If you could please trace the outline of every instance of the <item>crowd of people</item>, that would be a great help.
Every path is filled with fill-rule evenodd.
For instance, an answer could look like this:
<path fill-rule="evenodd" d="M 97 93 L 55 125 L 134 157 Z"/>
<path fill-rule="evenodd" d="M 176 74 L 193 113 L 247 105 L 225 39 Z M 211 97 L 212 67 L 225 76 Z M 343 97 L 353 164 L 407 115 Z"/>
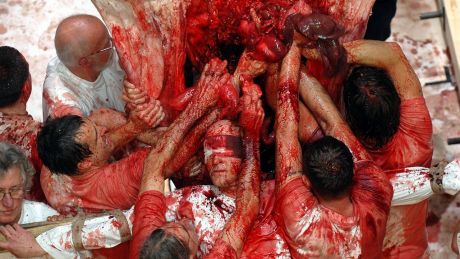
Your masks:
<path fill-rule="evenodd" d="M 432 166 L 431 121 L 418 78 L 398 44 L 371 40 L 356 40 L 342 44 L 350 70 L 344 82 L 340 100 L 334 100 L 316 78 L 308 72 L 302 59 L 317 61 L 322 59 L 319 49 L 305 49 L 294 41 L 277 69 L 280 75 L 261 88 L 257 75 L 269 74 L 274 65 L 244 57 L 258 70 L 240 77 L 227 71 L 227 61 L 214 58 L 206 64 L 194 83 L 193 96 L 173 120 L 160 102 L 149 96 L 145 89 L 128 81 L 122 68 L 110 34 L 102 21 L 91 15 L 75 15 L 60 21 L 55 34 L 56 57 L 49 62 L 43 90 L 44 123 L 36 122 L 25 109 L 32 87 L 28 63 L 22 54 L 13 47 L 0 46 L 0 229 L 0 248 L 19 257 L 50 256 L 56 258 L 259 258 L 428 258 L 426 227 L 427 200 L 432 194 L 444 193 L 455 195 L 460 189 L 460 162 L 456 160 Z M 274 142 L 265 139 L 272 129 Z M 458 253 L 456 233 L 452 248 Z M 276 123 L 270 123 L 269 114 L 273 115 Z M 229 93 L 222 102 L 222 92 Z"/>

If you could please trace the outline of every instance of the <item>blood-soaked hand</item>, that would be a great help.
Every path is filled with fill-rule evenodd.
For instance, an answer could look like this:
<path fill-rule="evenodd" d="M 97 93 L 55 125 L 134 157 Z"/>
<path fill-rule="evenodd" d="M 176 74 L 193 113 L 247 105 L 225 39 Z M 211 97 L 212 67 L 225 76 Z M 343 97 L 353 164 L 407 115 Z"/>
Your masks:
<path fill-rule="evenodd" d="M 214 58 L 205 66 L 202 72 L 200 79 L 198 83 L 196 92 L 194 96 L 193 101 L 199 104 L 199 107 L 204 108 L 208 108 L 213 106 L 217 103 L 220 92 L 222 87 L 233 87 L 233 85 L 228 83 L 231 77 L 228 73 L 226 69 L 227 62 Z"/>
<path fill-rule="evenodd" d="M 344 33 L 344 31 L 330 16 L 318 13 L 314 13 L 309 15 L 296 14 L 290 15 L 286 21 L 286 29 L 291 27 L 297 31 L 305 37 L 304 42 L 306 47 L 318 49 L 321 55 L 321 58 L 327 70 L 327 75 L 331 76 L 337 73 L 341 67 L 343 67 L 346 63 L 346 53 L 344 47 L 339 43 L 339 39 Z"/>
<path fill-rule="evenodd" d="M 240 99 L 240 103 L 241 111 L 239 121 L 240 126 L 244 129 L 246 135 L 250 137 L 257 138 L 259 137 L 262 124 L 264 120 L 264 112 L 260 98 L 262 93 L 258 85 L 253 83 L 252 81 L 244 81 L 243 88 L 243 95 Z"/>
<path fill-rule="evenodd" d="M 130 112 L 129 120 L 133 122 L 138 128 L 146 129 L 158 126 L 158 124 L 165 118 L 165 114 L 161 105 L 159 101 L 151 99 L 148 103 L 137 105 L 135 109 Z"/>
<path fill-rule="evenodd" d="M 234 76 L 239 78 L 235 78 L 235 80 L 243 81 L 243 79 L 245 79 L 249 80 L 261 75 L 266 71 L 268 66 L 267 62 L 262 61 L 252 58 L 248 51 L 244 51 L 239 60 Z M 239 88 L 239 81 L 238 84 L 236 84 Z"/>
<path fill-rule="evenodd" d="M 147 95 L 146 91 L 137 87 L 126 80 L 124 82 L 123 95 L 123 99 L 126 103 L 126 105 L 130 111 L 136 109 L 136 106 L 148 103 L 150 101 L 150 97 Z"/>

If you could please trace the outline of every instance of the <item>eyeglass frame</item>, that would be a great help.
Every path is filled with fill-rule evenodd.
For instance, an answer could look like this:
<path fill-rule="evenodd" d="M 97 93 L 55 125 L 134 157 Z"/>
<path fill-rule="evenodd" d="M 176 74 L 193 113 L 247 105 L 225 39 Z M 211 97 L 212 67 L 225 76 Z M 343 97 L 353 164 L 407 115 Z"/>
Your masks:
<path fill-rule="evenodd" d="M 92 53 L 84 57 L 86 58 L 100 53 L 113 49 L 115 47 L 113 43 L 113 38 L 109 37 L 109 40 L 110 46 L 99 50 Z"/>
<path fill-rule="evenodd" d="M 3 200 L 6 196 L 6 194 L 9 194 L 12 199 L 18 199 L 23 197 L 25 189 L 23 188 L 25 187 L 18 187 L 17 189 L 13 188 L 9 189 L 8 191 L 0 190 L 0 200 Z"/>

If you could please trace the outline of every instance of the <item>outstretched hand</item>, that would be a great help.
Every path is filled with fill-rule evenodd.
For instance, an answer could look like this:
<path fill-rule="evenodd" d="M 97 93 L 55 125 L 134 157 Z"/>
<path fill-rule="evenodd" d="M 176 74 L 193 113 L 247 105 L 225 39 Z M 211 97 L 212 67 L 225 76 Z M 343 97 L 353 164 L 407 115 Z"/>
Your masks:
<path fill-rule="evenodd" d="M 192 101 L 198 103 L 200 107 L 204 108 L 208 108 L 213 106 L 217 103 L 221 87 L 226 85 L 230 85 L 229 81 L 231 77 L 226 70 L 227 62 L 214 58 L 209 63 L 205 65 L 198 83 L 196 92 Z"/>
<path fill-rule="evenodd" d="M 40 246 L 33 235 L 29 232 L 17 224 L 15 224 L 12 226 L 10 225 L 0 226 L 0 233 L 5 237 L 6 241 L 0 242 L 0 248 L 4 249 L 15 255 L 17 257 L 23 258 L 26 257 L 36 257 L 45 255 L 46 253 Z"/>
<path fill-rule="evenodd" d="M 240 103 L 241 111 L 239 121 L 240 126 L 244 129 L 246 135 L 252 137 L 259 137 L 261 128 L 264 120 L 264 112 L 260 98 L 263 95 L 258 85 L 253 83 L 252 81 L 245 81 L 243 85 L 243 95 L 240 99 Z"/>

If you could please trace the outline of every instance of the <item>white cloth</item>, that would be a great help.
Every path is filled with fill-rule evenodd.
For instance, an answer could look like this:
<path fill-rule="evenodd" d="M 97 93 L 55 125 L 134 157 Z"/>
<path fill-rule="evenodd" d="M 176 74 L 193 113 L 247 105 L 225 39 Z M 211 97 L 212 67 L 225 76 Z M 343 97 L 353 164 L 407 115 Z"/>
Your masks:
<path fill-rule="evenodd" d="M 82 112 L 84 116 L 88 116 L 93 111 L 100 108 L 110 108 L 124 113 L 124 103 L 122 99 L 123 81 L 125 74 L 119 65 L 118 60 L 118 56 L 113 49 L 113 55 L 106 68 L 101 73 L 94 83 L 82 79 L 73 74 L 57 57 L 53 58 L 49 63 L 47 69 L 47 73 L 43 88 L 43 113 L 45 121 L 48 116 L 55 117 L 56 113 L 59 114 L 58 110 L 63 106 L 68 106 L 77 108 Z"/>
<path fill-rule="evenodd" d="M 446 166 L 444 170 L 444 174 L 442 179 L 442 183 L 443 187 L 445 193 L 452 195 L 454 195 L 458 192 L 460 191 L 460 162 L 459 160 L 455 160 L 446 165 Z"/>
<path fill-rule="evenodd" d="M 49 216 L 59 215 L 59 213 L 55 210 L 49 206 L 44 203 L 26 200 L 23 200 L 21 216 L 18 222 L 18 224 L 25 224 L 37 222 L 41 222 L 46 221 Z"/>
<path fill-rule="evenodd" d="M 394 175 L 390 177 L 390 181 L 393 187 L 394 192 L 392 201 L 391 206 L 395 206 L 415 204 L 420 202 L 430 197 L 433 193 L 430 182 L 431 177 L 429 173 L 429 168 L 421 167 L 411 167 L 403 169 L 404 171 L 395 173 Z"/>
<path fill-rule="evenodd" d="M 88 250 L 113 247 L 121 243 L 121 236 L 118 229 L 119 223 L 113 215 L 108 215 L 86 220 L 81 231 L 83 246 Z M 38 236 L 36 240 L 42 248 L 45 251 L 54 258 L 90 258 L 91 254 L 87 251 L 76 251 L 73 244 L 72 237 L 71 223 L 51 229 Z M 128 221 L 130 230 L 132 233 L 132 226 L 134 207 L 123 212 Z"/>
<path fill-rule="evenodd" d="M 431 190 L 431 177 L 429 172 L 429 168 L 419 167 L 410 167 L 404 169 L 404 171 L 396 173 L 390 177 L 394 192 L 391 206 L 406 205 L 415 204 L 428 198 L 435 193 Z M 444 192 L 448 194 L 453 195 L 460 191 L 460 160 L 455 160 L 446 165 L 442 181 Z"/>

